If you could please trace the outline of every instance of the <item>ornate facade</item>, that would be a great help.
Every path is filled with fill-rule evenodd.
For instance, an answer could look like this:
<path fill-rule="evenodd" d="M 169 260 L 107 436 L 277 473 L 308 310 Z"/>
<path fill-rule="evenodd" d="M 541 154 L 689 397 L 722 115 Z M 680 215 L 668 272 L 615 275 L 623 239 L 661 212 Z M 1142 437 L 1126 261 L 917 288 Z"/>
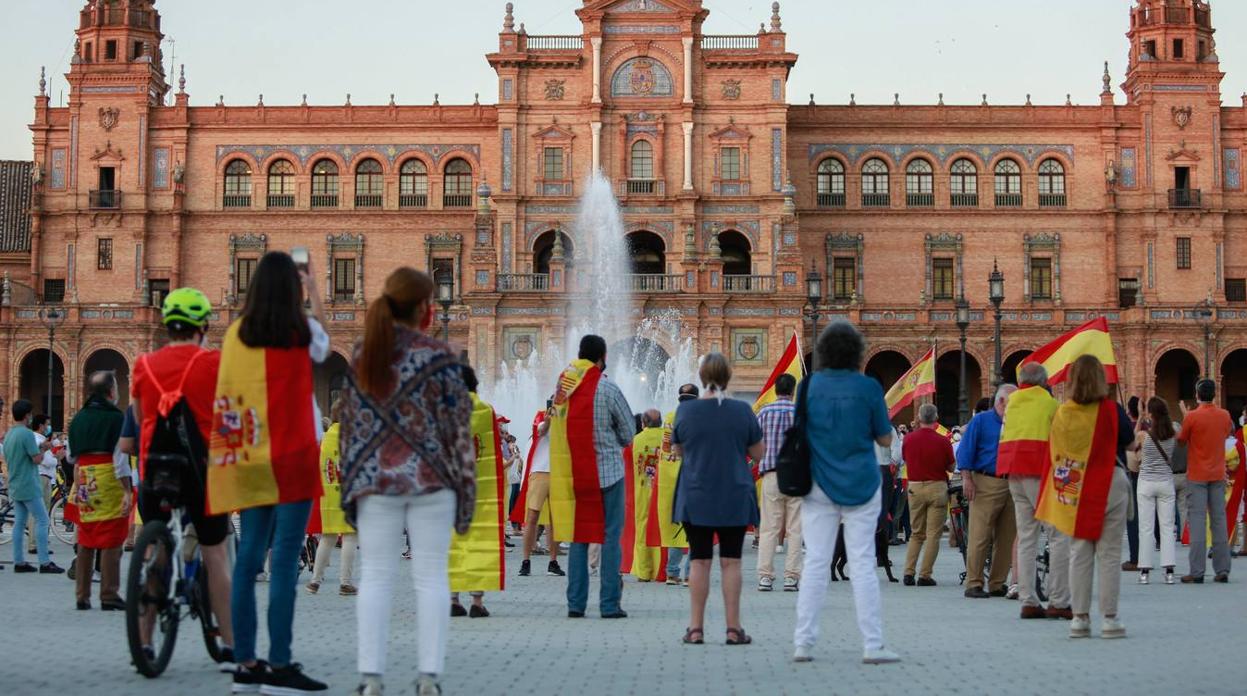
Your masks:
<path fill-rule="evenodd" d="M 963 295 L 972 305 L 967 352 L 971 397 L 990 387 L 995 352 L 987 278 L 996 264 L 1005 276 L 1001 353 L 1006 379 L 1026 351 L 1097 315 L 1110 319 L 1126 390 L 1188 396 L 1197 373 L 1223 375 L 1231 399 L 1247 398 L 1247 193 L 1244 189 L 1247 105 L 1224 106 L 1210 7 L 1199 0 L 1141 0 L 1129 13 L 1129 71 L 1118 92 L 1106 68 L 1097 105 L 975 105 L 818 104 L 789 96 L 786 82 L 799 57 L 789 50 L 778 6 L 755 35 L 704 35 L 702 0 L 584 0 L 578 36 L 530 36 L 507 4 L 496 49 L 486 56 L 498 75 L 487 105 L 352 105 L 349 94 L 337 105 L 206 104 L 193 106 L 182 73 L 172 86 L 162 66 L 160 17 L 151 0 L 90 0 L 81 12 L 67 108 L 52 108 L 43 88 L 35 99 L 32 218 L 28 245 L 4 256 L 0 383 L 5 394 L 42 398 L 47 380 L 47 309 L 66 315 L 54 335 L 56 384 L 74 410 L 87 371 L 103 365 L 126 369 L 160 337 L 154 305 L 171 286 L 197 285 L 219 306 L 218 333 L 237 312 L 256 259 L 266 250 L 309 246 L 327 304 L 337 360 L 320 378 L 323 397 L 362 325 L 364 308 L 393 267 L 411 264 L 455 283 L 449 332 L 478 365 L 495 366 L 563 336 L 566 309 L 588 281 L 576 268 L 586 250 L 571 224 L 582 182 L 596 168 L 612 180 L 627 224 L 638 313 L 679 312 L 698 349 L 729 353 L 742 391 L 759 387 L 793 331 L 810 341 L 811 323 L 846 317 L 864 329 L 871 343 L 868 371 L 891 381 L 936 342 L 942 410 L 955 411 L 959 355 L 954 303 Z M 806 280 L 820 277 L 822 295 L 810 303 Z"/>

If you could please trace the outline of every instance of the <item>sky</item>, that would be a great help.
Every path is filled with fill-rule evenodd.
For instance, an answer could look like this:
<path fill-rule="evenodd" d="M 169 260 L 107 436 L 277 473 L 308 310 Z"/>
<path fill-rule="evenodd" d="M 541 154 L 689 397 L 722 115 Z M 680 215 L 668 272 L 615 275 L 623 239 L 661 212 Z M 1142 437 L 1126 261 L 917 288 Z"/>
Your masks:
<path fill-rule="evenodd" d="M 785 0 L 781 12 L 790 50 L 801 56 L 789 82 L 789 102 L 805 104 L 813 92 L 818 103 L 847 103 L 852 93 L 859 104 L 891 104 L 896 92 L 904 104 L 935 103 L 942 91 L 947 104 L 978 104 L 985 92 L 992 104 L 1022 104 L 1030 93 L 1035 104 L 1062 104 L 1068 92 L 1076 104 L 1097 104 L 1104 61 L 1108 59 L 1115 86 L 1121 83 L 1127 54 L 1128 0 Z M 267 105 L 298 104 L 306 92 L 310 104 L 343 104 L 349 92 L 353 104 L 386 104 L 392 92 L 400 104 L 429 104 L 438 93 L 443 104 L 496 101 L 497 81 L 483 55 L 496 48 L 506 0 L 158 0 L 166 41 L 166 63 L 185 64 L 192 105 L 212 105 L 221 94 L 228 105 L 254 105 L 261 93 Z M 53 106 L 61 103 L 81 0 L 0 0 L 0 159 L 30 159 L 33 98 L 37 93 L 40 66 L 47 66 Z M 1226 77 L 1222 91 L 1225 104 L 1236 105 L 1247 86 L 1247 35 L 1247 9 L 1247 2 L 1213 1 L 1213 23 L 1224 30 L 1217 48 Z M 583 0 L 514 0 L 516 21 L 525 23 L 529 34 L 580 34 L 575 12 Z M 769 0 L 707 0 L 706 34 L 750 34 L 771 17 Z"/>

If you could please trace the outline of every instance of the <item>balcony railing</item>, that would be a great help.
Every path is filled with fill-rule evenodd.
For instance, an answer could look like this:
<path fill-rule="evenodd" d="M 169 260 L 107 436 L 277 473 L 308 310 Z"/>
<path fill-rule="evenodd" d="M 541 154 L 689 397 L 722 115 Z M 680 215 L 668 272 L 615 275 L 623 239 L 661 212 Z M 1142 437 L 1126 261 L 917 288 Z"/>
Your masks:
<path fill-rule="evenodd" d="M 861 199 L 861 205 L 865 208 L 878 208 L 890 206 L 890 194 L 886 193 L 863 193 Z"/>
<path fill-rule="evenodd" d="M 846 195 L 843 193 L 819 193 L 817 196 L 817 206 L 822 207 L 843 208 L 846 204 Z"/>
<path fill-rule="evenodd" d="M 472 203 L 472 196 L 469 194 L 445 194 L 443 200 L 443 206 L 447 208 L 462 208 L 471 207 Z"/>
<path fill-rule="evenodd" d="M 232 195 L 223 195 L 222 207 L 227 208 L 250 208 L 252 197 L 250 194 L 236 194 Z"/>
<path fill-rule="evenodd" d="M 656 193 L 657 189 L 657 180 L 651 179 L 628 179 L 626 183 L 626 192 L 631 195 L 651 195 Z"/>
<path fill-rule="evenodd" d="M 335 194 L 315 194 L 311 196 L 311 207 L 316 208 L 335 208 L 339 207 L 339 196 Z"/>
<path fill-rule="evenodd" d="M 771 293 L 775 291 L 776 283 L 776 276 L 762 275 L 723 275 L 723 287 L 726 292 L 743 293 Z"/>
<path fill-rule="evenodd" d="M 668 292 L 679 292 L 683 275 L 651 274 L 633 274 L 631 278 L 631 289 L 635 292 L 663 293 Z"/>
<path fill-rule="evenodd" d="M 379 208 L 383 207 L 383 195 L 379 194 L 357 194 L 355 197 L 355 208 Z"/>
<path fill-rule="evenodd" d="M 427 194 L 401 194 L 399 203 L 401 208 L 426 208 L 428 204 L 428 198 Z"/>
<path fill-rule="evenodd" d="M 759 50 L 759 39 L 757 35 L 710 35 L 702 37 L 700 46 L 702 50 Z"/>
<path fill-rule="evenodd" d="M 979 203 L 979 198 L 977 193 L 952 193 L 950 199 L 951 207 L 977 207 Z"/>
<path fill-rule="evenodd" d="M 997 193 L 995 196 L 995 206 L 999 208 L 1021 207 L 1023 203 L 1023 196 L 1019 193 L 1015 194 L 1009 193 Z"/>
<path fill-rule="evenodd" d="M 907 207 L 934 207 L 935 198 L 933 193 L 908 193 L 906 196 L 906 203 Z"/>
<path fill-rule="evenodd" d="M 1057 208 L 1064 208 L 1067 204 L 1067 194 L 1039 194 L 1039 203 L 1040 207 Z"/>
<path fill-rule="evenodd" d="M 267 197 L 267 207 L 271 209 L 293 208 L 295 204 L 295 196 L 292 194 L 269 194 Z"/>
<path fill-rule="evenodd" d="M 1202 191 L 1198 189 L 1171 189 L 1169 192 L 1169 207 L 1173 209 L 1193 209 L 1202 207 Z"/>
<path fill-rule="evenodd" d="M 497 274 L 496 279 L 496 288 L 498 292 L 542 292 L 549 290 L 549 274 Z"/>
<path fill-rule="evenodd" d="M 122 202 L 122 192 L 119 190 L 91 190 L 89 193 L 89 207 L 93 209 L 120 209 Z"/>
<path fill-rule="evenodd" d="M 524 43 L 524 49 L 530 51 L 578 51 L 583 50 L 584 44 L 583 36 L 577 35 L 528 35 Z"/>

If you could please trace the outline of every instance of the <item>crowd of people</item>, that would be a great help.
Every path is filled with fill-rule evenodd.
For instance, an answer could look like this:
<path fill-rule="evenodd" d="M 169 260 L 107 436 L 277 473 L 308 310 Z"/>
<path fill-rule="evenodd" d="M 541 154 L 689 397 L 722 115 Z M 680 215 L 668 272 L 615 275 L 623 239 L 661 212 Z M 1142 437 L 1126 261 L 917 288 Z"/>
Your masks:
<path fill-rule="evenodd" d="M 836 321 L 818 336 L 812 373 L 800 381 L 784 373 L 773 384 L 775 400 L 758 410 L 729 396 L 732 365 L 718 352 L 701 357 L 697 384 L 681 385 L 672 413 L 642 403 L 638 416 L 607 372 L 607 342 L 588 334 L 532 422 L 529 452 L 522 452 L 505 419 L 479 397 L 475 373 L 451 347 L 431 336 L 433 282 L 426 274 L 406 267 L 393 272 L 370 307 L 345 386 L 325 418 L 313 395 L 312 369 L 331 353 L 313 272 L 282 251 L 260 259 L 240 317 L 227 328 L 221 350 L 206 348 L 212 305 L 198 289 L 175 289 L 161 307 L 168 343 L 136 361 L 127 410 L 112 372 L 90 374 L 87 398 L 61 443 L 25 399 L 12 404 L 3 451 L 15 513 L 14 572 L 62 573 L 49 556 L 46 479 L 64 459 L 71 467 L 71 518 L 77 527 L 75 606 L 91 610 L 91 584 L 98 568 L 101 609 L 125 609 L 119 582 L 122 548 L 133 542 L 134 522 L 169 520 L 148 482 L 168 472 L 172 432 L 183 435 L 186 511 L 198 537 L 233 693 L 297 694 L 327 690 L 294 659 L 298 565 L 309 535 L 318 538 L 305 593 L 319 594 L 333 550 L 339 548 L 338 594 L 355 597 L 360 696 L 383 693 L 394 586 L 404 557 L 415 589 L 418 695 L 440 694 L 451 616 L 489 617 L 484 594 L 504 588 L 506 549 L 516 546 L 517 576 L 531 576 L 533 554 L 548 553 L 546 576 L 566 577 L 567 617 L 585 618 L 595 574 L 600 618 L 625 619 L 622 573 L 689 589 L 684 645 L 703 645 L 716 546 L 727 646 L 750 645 L 741 608 L 743 547 L 751 529 L 755 533 L 757 590 L 796 592 L 793 660 L 812 661 L 829 583 L 847 567 L 866 664 L 900 661 L 885 641 L 877 566 L 893 580 L 888 545 L 906 543 L 903 586 L 935 587 L 934 566 L 949 519 L 950 482 L 956 475 L 969 506 L 965 598 L 1015 597 L 1023 619 L 1068 619 L 1072 638 L 1091 636 L 1091 586 L 1097 585 L 1102 638 L 1125 637 L 1117 600 L 1122 570 L 1137 570 L 1144 585 L 1159 566 L 1164 583 L 1202 584 L 1210 556 L 1214 583 L 1229 581 L 1230 544 L 1244 485 L 1243 423 L 1216 406 L 1216 384 L 1206 379 L 1196 385 L 1197 408 L 1179 403 L 1180 424 L 1163 398 L 1118 402 L 1098 359 L 1083 355 L 1069 366 L 1060 402 L 1038 362 L 1021 366 L 1018 386 L 1003 384 L 966 426 L 945 431 L 935 404 L 919 404 L 913 424 L 893 426 L 879 382 L 862 374 L 866 340 L 851 324 Z M 267 579 L 268 653 L 258 655 L 257 586 Z M 1175 575 L 1180 519 L 1189 531 L 1189 572 Z M 1048 558 L 1045 608 L 1035 581 L 1039 557 Z M 38 565 L 27 562 L 26 519 L 31 519 Z M 1238 461 L 1227 503 L 1227 445 Z M 142 617 L 142 638 L 150 643 L 155 613 Z"/>

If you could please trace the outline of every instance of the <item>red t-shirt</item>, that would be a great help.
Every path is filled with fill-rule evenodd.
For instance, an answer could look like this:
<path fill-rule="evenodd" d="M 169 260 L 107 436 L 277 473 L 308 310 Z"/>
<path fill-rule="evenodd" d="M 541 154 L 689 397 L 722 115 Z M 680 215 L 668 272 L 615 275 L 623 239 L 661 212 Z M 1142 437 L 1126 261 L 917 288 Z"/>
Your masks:
<path fill-rule="evenodd" d="M 906 466 L 909 481 L 947 481 L 949 471 L 956 462 L 951 444 L 948 438 L 938 433 L 933 428 L 923 427 L 906 435 L 902 447 L 902 457 Z"/>
<path fill-rule="evenodd" d="M 175 391 L 191 359 L 202 353 L 186 376 L 183 386 L 183 394 L 193 414 L 206 443 L 209 441 L 220 358 L 219 350 L 206 350 L 194 344 L 171 345 L 145 355 L 136 362 L 132 383 L 132 396 L 140 401 L 142 419 L 140 433 L 140 463 L 145 462 L 145 455 L 155 429 L 161 392 Z"/>

